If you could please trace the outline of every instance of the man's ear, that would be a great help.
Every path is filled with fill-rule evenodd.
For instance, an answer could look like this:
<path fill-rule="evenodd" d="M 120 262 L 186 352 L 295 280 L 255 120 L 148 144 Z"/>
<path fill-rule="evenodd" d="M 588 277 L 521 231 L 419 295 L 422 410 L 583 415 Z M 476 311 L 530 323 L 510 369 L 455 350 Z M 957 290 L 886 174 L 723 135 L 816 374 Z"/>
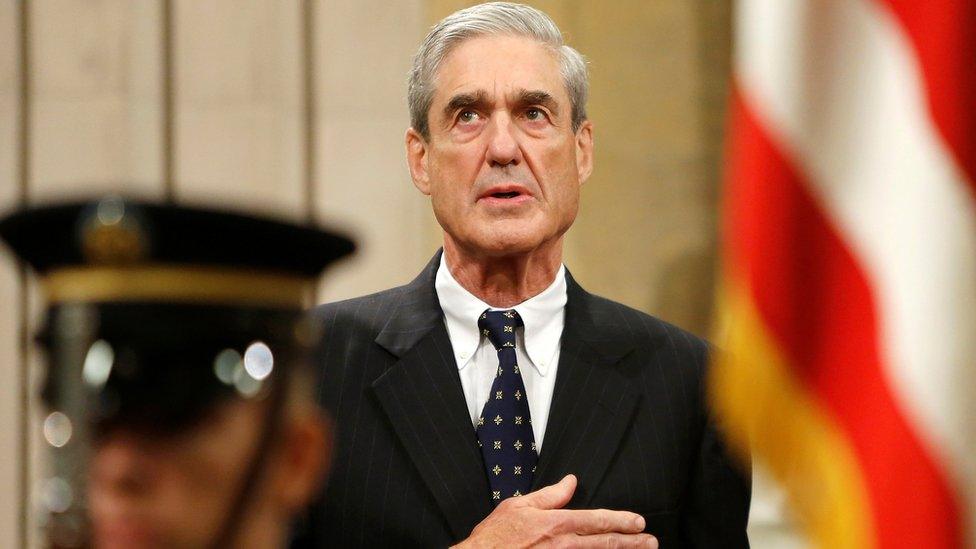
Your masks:
<path fill-rule="evenodd" d="M 588 120 L 584 120 L 581 126 L 575 135 L 576 147 L 576 159 L 579 181 L 581 185 L 588 179 L 592 172 L 593 168 L 593 142 L 592 123 Z"/>
<path fill-rule="evenodd" d="M 274 456 L 277 460 L 272 487 L 276 503 L 290 515 L 309 505 L 318 492 L 331 465 L 333 432 L 332 422 L 316 408 L 310 405 L 307 409 L 298 410 L 286 421 L 277 454 Z"/>
<path fill-rule="evenodd" d="M 411 127 L 406 132 L 405 141 L 407 161 L 412 180 L 415 186 L 425 195 L 430 195 L 430 182 L 427 163 L 428 159 L 427 151 L 428 143 L 415 129 Z"/>

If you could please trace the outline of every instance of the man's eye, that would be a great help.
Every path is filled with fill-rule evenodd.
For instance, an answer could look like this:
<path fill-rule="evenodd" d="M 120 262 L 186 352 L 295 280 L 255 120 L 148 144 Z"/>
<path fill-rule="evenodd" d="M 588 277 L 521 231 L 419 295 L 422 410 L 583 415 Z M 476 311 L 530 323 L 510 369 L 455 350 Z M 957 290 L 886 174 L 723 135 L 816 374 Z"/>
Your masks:
<path fill-rule="evenodd" d="M 540 120 L 545 118 L 545 114 L 541 109 L 537 108 L 530 108 L 526 110 L 525 115 L 528 120 Z"/>
<path fill-rule="evenodd" d="M 478 119 L 478 115 L 475 111 L 467 110 L 461 112 L 459 116 L 459 121 L 465 123 L 469 123 L 474 121 Z"/>

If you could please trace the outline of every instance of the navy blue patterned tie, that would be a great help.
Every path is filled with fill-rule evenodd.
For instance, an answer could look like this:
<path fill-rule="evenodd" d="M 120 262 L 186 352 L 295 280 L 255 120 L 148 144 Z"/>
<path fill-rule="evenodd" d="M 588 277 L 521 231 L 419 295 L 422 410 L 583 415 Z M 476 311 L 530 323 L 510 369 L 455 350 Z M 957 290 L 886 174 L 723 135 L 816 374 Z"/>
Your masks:
<path fill-rule="evenodd" d="M 499 365 L 486 403 L 478 420 L 477 435 L 484 459 L 492 495 L 492 502 L 497 505 L 503 499 L 528 493 L 531 487 L 535 466 L 538 459 L 523 380 L 517 363 L 515 347 L 515 328 L 523 325 L 521 319 L 514 310 L 504 311 L 487 311 L 479 318 L 479 328 L 495 347 L 498 353 Z"/>

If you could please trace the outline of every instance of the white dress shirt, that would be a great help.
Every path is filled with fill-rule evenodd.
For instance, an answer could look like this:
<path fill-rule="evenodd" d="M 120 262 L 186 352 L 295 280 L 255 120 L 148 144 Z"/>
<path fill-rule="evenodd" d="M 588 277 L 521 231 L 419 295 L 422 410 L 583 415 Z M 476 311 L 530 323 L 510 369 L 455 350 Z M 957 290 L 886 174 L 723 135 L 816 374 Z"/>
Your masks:
<path fill-rule="evenodd" d="M 435 290 L 444 315 L 448 334 L 451 341 L 463 391 L 474 428 L 488 397 L 499 364 L 497 352 L 478 327 L 478 319 L 486 309 L 499 310 L 514 309 L 522 319 L 524 327 L 516 330 L 516 355 L 525 387 L 537 450 L 541 451 L 553 393 L 559 356 L 559 345 L 564 325 L 567 290 L 565 267 L 561 265 L 552 283 L 539 294 L 513 307 L 503 309 L 490 306 L 464 288 L 452 277 L 443 254 L 435 279 Z"/>

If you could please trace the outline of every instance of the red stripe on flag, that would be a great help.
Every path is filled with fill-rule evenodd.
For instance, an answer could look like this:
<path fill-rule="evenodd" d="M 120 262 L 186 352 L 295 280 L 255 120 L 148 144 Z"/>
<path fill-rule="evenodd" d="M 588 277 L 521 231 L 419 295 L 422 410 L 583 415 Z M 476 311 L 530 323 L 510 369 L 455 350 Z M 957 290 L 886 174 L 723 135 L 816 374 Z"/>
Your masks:
<path fill-rule="evenodd" d="M 955 547 L 961 544 L 959 514 L 947 482 L 912 432 L 890 392 L 879 353 L 877 307 L 864 273 L 809 191 L 809 186 L 768 136 L 737 92 L 732 99 L 732 134 L 724 232 L 728 266 L 747 282 L 757 310 L 799 379 L 835 420 L 856 454 L 870 501 L 874 532 L 880 547 Z"/>
<path fill-rule="evenodd" d="M 947 143 L 952 155 L 962 168 L 972 190 L 976 193 L 976 0 L 879 0 L 881 4 L 891 9 L 909 36 L 920 63 L 924 79 L 929 109 L 940 134 Z"/>

